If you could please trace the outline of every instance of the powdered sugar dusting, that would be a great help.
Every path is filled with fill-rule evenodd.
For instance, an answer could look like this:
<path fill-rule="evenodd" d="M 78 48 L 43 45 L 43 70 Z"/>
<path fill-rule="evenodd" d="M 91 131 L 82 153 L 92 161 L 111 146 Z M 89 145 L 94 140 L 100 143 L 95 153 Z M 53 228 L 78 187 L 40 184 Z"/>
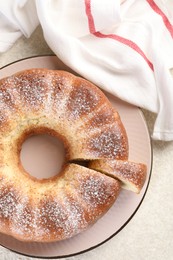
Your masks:
<path fill-rule="evenodd" d="M 82 84 L 78 86 L 75 86 L 69 97 L 67 108 L 69 110 L 70 114 L 73 118 L 74 119 L 76 119 L 91 112 L 99 103 L 100 99 L 99 95 L 95 95 L 94 91 L 90 89 L 89 88 L 87 85 Z"/>
<path fill-rule="evenodd" d="M 104 175 L 86 168 L 86 171 L 80 173 L 78 168 L 76 168 L 76 172 L 74 173 L 75 179 L 78 179 L 77 183 L 71 183 L 71 185 L 74 185 L 74 189 L 77 190 L 78 197 L 83 201 L 82 204 L 84 204 L 86 208 L 87 214 L 88 212 L 88 217 L 92 224 L 92 221 L 97 219 L 104 213 L 105 213 L 115 200 L 118 195 L 120 190 L 120 186 L 119 182 Z"/>
<path fill-rule="evenodd" d="M 12 216 L 16 206 L 17 200 L 17 195 L 13 187 L 8 187 L 8 186 L 0 189 L 0 219 L 7 219 L 7 220 Z"/>
<path fill-rule="evenodd" d="M 47 240 L 49 239 L 63 239 L 71 236 L 86 228 L 88 224 L 85 220 L 83 208 L 79 204 L 77 200 L 68 196 L 64 195 L 63 201 L 58 200 L 58 198 L 51 198 L 48 196 L 39 203 L 34 205 L 29 201 L 29 197 L 22 193 L 23 197 L 15 196 L 19 193 L 14 192 L 13 188 L 6 188 L 1 191 L 0 198 L 0 215 L 1 225 L 5 220 L 9 220 L 11 233 L 28 240 L 32 239 L 37 240 L 41 240 L 42 237 Z"/>
<path fill-rule="evenodd" d="M 104 158 L 113 159 L 117 158 L 118 159 L 123 159 L 127 157 L 127 154 L 128 152 L 126 140 L 125 140 L 121 130 L 117 126 L 113 125 L 111 129 L 109 128 L 107 128 L 99 134 L 97 134 L 91 137 L 89 141 L 89 153 L 91 153 L 91 151 L 99 158 Z"/>
<path fill-rule="evenodd" d="M 13 94 L 16 91 L 11 87 L 13 83 L 13 82 L 10 77 L 6 79 L 2 80 L 0 86 L 0 127 L 3 126 L 3 123 L 6 123 L 9 117 L 11 117 L 12 114 L 15 114 L 16 110 L 16 101 Z"/>
<path fill-rule="evenodd" d="M 18 121 L 20 118 L 24 111 L 26 117 L 29 110 L 41 110 L 46 102 L 47 97 L 47 93 L 46 89 L 49 84 L 47 78 L 42 74 L 37 75 L 37 72 L 33 72 L 30 74 L 25 74 L 25 73 L 12 76 L 1 80 L 0 85 L 0 126 L 3 127 L 3 123 L 8 122 L 8 119 L 16 118 Z"/>
<path fill-rule="evenodd" d="M 51 84 L 51 89 L 50 89 L 52 100 L 52 108 L 55 113 L 55 114 L 59 116 L 59 119 L 62 115 L 65 119 L 67 117 L 66 112 L 66 105 L 69 98 L 69 95 L 72 89 L 71 79 L 69 78 L 68 80 L 66 77 L 57 75 L 54 75 L 54 77 L 52 77 Z"/>
<path fill-rule="evenodd" d="M 4 122 L 5 123 L 7 119 L 4 114 L 5 113 L 0 112 L 0 128 Z"/>
<path fill-rule="evenodd" d="M 35 109 L 40 109 L 46 101 L 47 93 L 46 88 L 47 90 L 48 83 L 47 79 L 44 74 L 38 75 L 37 77 L 37 74 L 31 73 L 31 74 L 15 76 L 14 79 L 15 88 L 16 88 L 19 94 L 20 102 L 26 106 L 28 107 L 28 106 Z"/>
<path fill-rule="evenodd" d="M 13 214 L 12 222 L 11 227 L 10 227 L 12 231 L 19 235 L 23 235 L 27 236 L 32 235 L 33 222 L 32 209 L 29 203 L 28 202 L 28 198 L 25 198 L 25 197 L 17 204 L 16 205 L 15 210 Z"/>
<path fill-rule="evenodd" d="M 105 102 L 98 110 L 97 108 L 96 115 L 94 113 L 94 116 L 89 120 L 88 125 L 85 126 L 87 127 L 94 128 L 98 128 L 100 129 L 104 127 L 107 127 L 107 125 L 110 125 L 114 123 L 115 121 L 115 111 L 112 110 L 110 106 L 108 106 Z"/>
<path fill-rule="evenodd" d="M 96 207 L 106 204 L 104 203 L 109 203 L 109 198 L 114 195 L 114 193 L 108 184 L 107 182 L 105 185 L 105 176 L 100 176 L 99 178 L 95 178 L 97 177 L 90 175 L 92 176 L 88 176 L 88 177 L 85 181 L 81 181 L 79 192 L 81 192 L 82 199 L 93 208 L 98 208 Z"/>
<path fill-rule="evenodd" d="M 43 202 L 42 201 L 42 205 L 40 213 L 40 223 L 44 230 L 47 230 L 46 234 L 52 234 L 50 235 L 55 237 L 53 238 L 63 239 L 67 237 L 71 237 L 71 236 L 76 234 L 80 231 L 84 229 L 88 226 L 88 224 L 85 220 L 84 211 L 82 207 L 79 203 L 76 197 L 75 200 L 70 194 L 66 195 L 66 190 L 64 190 L 63 199 L 59 200 L 58 198 L 51 199 L 53 198 L 48 198 L 49 204 L 47 201 Z"/>
<path fill-rule="evenodd" d="M 110 161 L 110 165 L 112 169 L 112 171 L 115 176 L 116 177 L 120 177 L 121 180 L 127 183 L 128 182 L 132 183 L 133 184 L 140 189 L 141 189 L 144 183 L 146 176 L 146 167 L 144 164 L 132 162 L 126 161 Z M 107 163 L 109 164 L 109 160 Z"/>

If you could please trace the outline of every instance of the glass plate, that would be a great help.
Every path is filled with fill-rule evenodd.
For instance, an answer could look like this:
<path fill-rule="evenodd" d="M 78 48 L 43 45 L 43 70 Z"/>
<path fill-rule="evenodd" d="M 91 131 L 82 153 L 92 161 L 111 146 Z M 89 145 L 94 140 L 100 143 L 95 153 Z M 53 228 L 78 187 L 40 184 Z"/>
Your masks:
<path fill-rule="evenodd" d="M 82 253 L 91 250 L 107 241 L 121 231 L 134 215 L 143 201 L 145 195 L 149 184 L 152 166 L 152 151 L 150 137 L 148 130 L 142 111 L 138 108 L 122 101 L 109 94 L 106 94 L 119 113 L 126 129 L 129 141 L 129 159 L 133 161 L 145 163 L 148 169 L 147 175 L 147 179 L 141 193 L 137 195 L 132 192 L 124 190 L 121 192 L 116 202 L 108 212 L 90 228 L 86 231 L 72 238 L 60 242 L 46 243 L 31 243 L 21 242 L 9 236 L 0 233 L 0 244 L 6 248 L 23 255 L 34 257 L 47 258 L 57 258 L 70 256 Z M 55 56 L 39 56 L 20 60 L 4 67 L 0 71 L 0 78 L 10 75 L 18 71 L 31 68 L 38 68 L 61 69 L 73 72 Z"/>

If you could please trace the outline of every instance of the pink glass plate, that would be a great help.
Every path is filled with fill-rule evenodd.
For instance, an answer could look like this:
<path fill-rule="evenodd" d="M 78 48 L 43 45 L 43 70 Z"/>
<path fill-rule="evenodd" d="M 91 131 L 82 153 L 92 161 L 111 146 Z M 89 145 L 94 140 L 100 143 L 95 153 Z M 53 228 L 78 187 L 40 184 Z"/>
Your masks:
<path fill-rule="evenodd" d="M 0 243 L 2 246 L 20 254 L 34 257 L 47 258 L 58 258 L 70 256 L 82 253 L 92 249 L 104 243 L 121 231 L 134 215 L 139 208 L 145 196 L 149 183 L 152 166 L 152 151 L 149 132 L 143 115 L 139 108 L 126 103 L 108 94 L 106 94 L 119 113 L 127 132 L 129 141 L 130 159 L 137 162 L 142 162 L 146 164 L 148 168 L 147 179 L 145 184 L 140 194 L 138 195 L 132 192 L 123 190 L 116 202 L 112 207 L 99 221 L 86 231 L 70 239 L 64 241 L 51 243 L 31 243 L 21 242 L 9 236 L 0 234 Z M 69 68 L 62 63 L 56 56 L 41 56 L 24 59 L 16 62 L 4 67 L 0 70 L 0 78 L 10 75 L 18 71 L 31 68 L 38 68 L 61 69 L 73 72 Z"/>

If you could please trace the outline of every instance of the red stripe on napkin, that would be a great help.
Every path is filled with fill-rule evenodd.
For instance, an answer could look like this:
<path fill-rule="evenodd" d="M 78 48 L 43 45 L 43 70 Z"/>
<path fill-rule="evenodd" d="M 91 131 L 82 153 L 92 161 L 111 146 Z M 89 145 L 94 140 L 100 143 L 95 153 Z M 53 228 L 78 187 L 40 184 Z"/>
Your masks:
<path fill-rule="evenodd" d="M 85 9 L 88 20 L 89 29 L 90 33 L 91 33 L 97 37 L 102 38 L 107 38 L 115 40 L 120 42 L 134 50 L 144 58 L 144 59 L 152 70 L 154 70 L 153 64 L 150 61 L 146 56 L 145 54 L 136 43 L 130 40 L 120 36 L 113 34 L 104 34 L 100 32 L 96 32 L 96 30 L 94 22 L 94 18 L 92 14 L 91 7 L 91 0 L 85 0 Z"/>
<path fill-rule="evenodd" d="M 91 1 L 89 0 L 85 0 L 85 8 L 86 14 L 88 18 L 89 30 L 91 34 L 94 34 L 96 31 L 93 17 L 91 9 Z"/>
<path fill-rule="evenodd" d="M 169 20 L 162 10 L 161 10 L 153 0 L 147 0 L 148 3 L 153 10 L 162 17 L 162 19 L 166 27 L 170 33 L 173 39 L 173 26 L 169 21 Z"/>

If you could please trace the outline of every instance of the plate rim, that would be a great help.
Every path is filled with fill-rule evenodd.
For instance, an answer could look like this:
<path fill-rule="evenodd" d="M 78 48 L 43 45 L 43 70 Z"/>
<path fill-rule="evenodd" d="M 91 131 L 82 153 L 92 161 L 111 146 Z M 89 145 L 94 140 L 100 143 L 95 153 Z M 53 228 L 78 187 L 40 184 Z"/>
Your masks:
<path fill-rule="evenodd" d="M 144 121 L 149 139 L 150 151 L 151 155 L 150 170 L 148 178 L 148 181 L 143 195 L 139 203 L 134 211 L 129 217 L 126 221 L 117 231 L 107 238 L 101 242 L 95 245 L 88 248 L 75 253 L 65 255 L 55 256 L 35 256 L 30 254 L 24 253 L 19 252 L 15 250 L 1 244 L 1 242 L 0 241 L 0 246 L 16 254 L 28 257 L 44 259 L 58 259 L 76 256 L 77 255 L 83 254 L 92 250 L 99 247 L 107 242 L 118 234 L 121 230 L 125 228 L 125 227 L 135 215 L 139 209 L 145 197 L 148 190 L 151 178 L 153 166 L 153 147 L 150 133 L 149 132 L 149 128 L 141 108 L 136 106 L 133 106 L 139 109 L 139 112 L 143 121 Z M 22 61 L 27 60 L 45 57 L 57 57 L 62 63 L 63 61 L 58 58 L 55 54 L 46 54 L 44 55 L 35 55 L 27 57 L 22 58 L 11 62 L 1 67 L 0 66 L 0 71 L 5 68 L 9 66 Z M 123 102 L 125 101 L 121 100 L 119 97 L 115 97 Z M 132 104 L 125 102 L 128 104 L 132 105 Z"/>

